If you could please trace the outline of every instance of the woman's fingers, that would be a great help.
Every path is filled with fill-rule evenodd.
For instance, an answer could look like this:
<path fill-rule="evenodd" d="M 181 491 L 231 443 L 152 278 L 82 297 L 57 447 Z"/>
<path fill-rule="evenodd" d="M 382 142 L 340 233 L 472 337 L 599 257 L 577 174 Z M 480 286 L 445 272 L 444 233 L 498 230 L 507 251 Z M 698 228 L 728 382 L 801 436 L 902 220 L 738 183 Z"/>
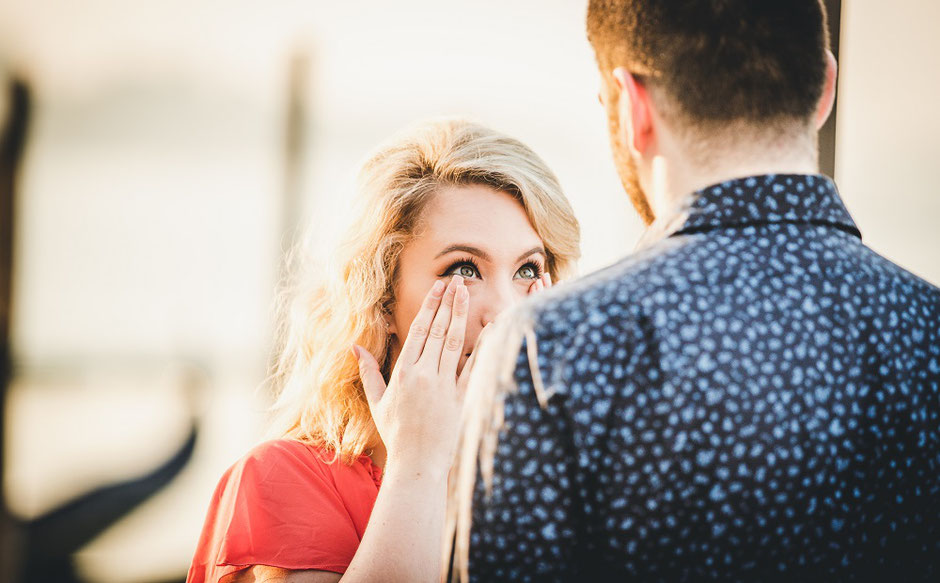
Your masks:
<path fill-rule="evenodd" d="M 492 322 L 485 325 L 477 338 L 475 345 L 471 354 L 464 366 L 457 380 L 457 387 L 458 399 L 462 402 L 465 394 L 474 365 L 475 365 L 476 357 L 480 352 L 480 348 L 487 335 L 493 328 Z"/>
<path fill-rule="evenodd" d="M 454 276 L 445 290 L 438 310 L 432 321 L 420 360 L 424 361 L 437 372 L 439 367 L 442 350 L 451 320 L 457 286 L 462 286 L 463 279 L 459 276 Z"/>
<path fill-rule="evenodd" d="M 479 352 L 476 346 L 464 366 L 457 380 L 457 395 L 458 401 L 462 403 L 465 396 L 469 380 L 476 358 L 476 356 Z M 479 340 L 477 344 L 479 347 Z"/>
<path fill-rule="evenodd" d="M 359 374 L 370 409 L 374 410 L 375 406 L 385 393 L 386 388 L 386 384 L 380 370 L 378 363 L 372 354 L 359 345 L 353 345 L 352 350 L 358 362 L 359 370 Z"/>
<path fill-rule="evenodd" d="M 445 282 L 437 281 L 426 296 L 418 313 L 413 320 L 399 356 L 399 362 L 406 364 L 414 364 L 422 354 L 429 331 L 445 290 Z"/>
<path fill-rule="evenodd" d="M 439 371 L 443 378 L 456 378 L 456 370 L 463 351 L 469 302 L 469 293 L 465 285 L 459 282 L 456 287 L 449 325 L 440 358 Z"/>
<path fill-rule="evenodd" d="M 546 271 L 539 279 L 533 281 L 529 288 L 528 293 L 531 294 L 541 291 L 548 288 L 552 287 L 552 279 L 550 274 Z"/>

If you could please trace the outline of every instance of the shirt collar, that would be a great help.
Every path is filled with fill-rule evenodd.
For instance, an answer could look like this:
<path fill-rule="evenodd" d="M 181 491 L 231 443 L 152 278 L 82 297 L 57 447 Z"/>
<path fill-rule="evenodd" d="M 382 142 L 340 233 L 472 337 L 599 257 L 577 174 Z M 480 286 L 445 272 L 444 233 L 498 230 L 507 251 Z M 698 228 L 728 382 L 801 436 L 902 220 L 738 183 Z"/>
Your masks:
<path fill-rule="evenodd" d="M 707 187 L 694 193 L 686 220 L 674 234 L 686 234 L 726 227 L 782 223 L 826 225 L 840 229 L 861 238 L 860 233 L 839 196 L 836 186 L 830 179 L 822 175 L 780 174 L 769 174 L 730 180 Z"/>

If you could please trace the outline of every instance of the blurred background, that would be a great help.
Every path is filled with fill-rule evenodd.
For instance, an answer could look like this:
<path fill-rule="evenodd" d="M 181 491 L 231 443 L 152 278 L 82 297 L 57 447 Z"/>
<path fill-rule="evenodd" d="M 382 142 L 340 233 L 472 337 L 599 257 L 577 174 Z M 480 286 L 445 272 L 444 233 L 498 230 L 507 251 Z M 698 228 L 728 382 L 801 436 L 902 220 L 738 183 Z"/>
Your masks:
<path fill-rule="evenodd" d="M 210 497 L 220 473 L 260 438 L 268 396 L 262 387 L 271 350 L 275 296 L 285 251 L 301 226 L 311 224 L 311 248 L 326 249 L 345 223 L 357 166 L 379 142 L 412 121 L 447 113 L 469 116 L 524 140 L 556 171 L 583 226 L 582 274 L 610 263 L 632 250 L 642 229 L 618 183 L 608 149 L 604 115 L 597 101 L 598 78 L 583 30 L 584 0 L 399 0 L 394 2 L 157 0 L 0 0 L 0 290 L 3 348 L 2 448 L 3 521 L 0 530 L 0 581 L 150 582 L 183 580 Z M 823 165 L 834 177 L 869 246 L 934 284 L 940 283 L 940 169 L 940 61 L 940 3 L 929 0 L 889 2 L 831 2 L 840 66 L 836 119 L 823 138 Z"/>

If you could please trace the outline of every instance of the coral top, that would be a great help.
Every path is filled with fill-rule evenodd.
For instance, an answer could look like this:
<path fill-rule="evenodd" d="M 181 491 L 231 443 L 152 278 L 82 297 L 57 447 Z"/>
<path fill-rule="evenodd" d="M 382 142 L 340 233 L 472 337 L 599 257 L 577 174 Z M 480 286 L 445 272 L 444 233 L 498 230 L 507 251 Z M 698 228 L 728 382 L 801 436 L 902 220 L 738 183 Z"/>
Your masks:
<path fill-rule="evenodd" d="M 214 493 L 187 579 L 188 583 L 218 583 L 221 578 L 253 565 L 265 565 L 295 570 L 312 569 L 344 573 L 355 553 L 363 535 L 381 483 L 381 469 L 373 465 L 369 457 L 364 455 L 350 467 L 339 462 L 327 463 L 328 455 L 319 448 L 292 440 L 276 440 L 260 444 L 225 472 Z"/>

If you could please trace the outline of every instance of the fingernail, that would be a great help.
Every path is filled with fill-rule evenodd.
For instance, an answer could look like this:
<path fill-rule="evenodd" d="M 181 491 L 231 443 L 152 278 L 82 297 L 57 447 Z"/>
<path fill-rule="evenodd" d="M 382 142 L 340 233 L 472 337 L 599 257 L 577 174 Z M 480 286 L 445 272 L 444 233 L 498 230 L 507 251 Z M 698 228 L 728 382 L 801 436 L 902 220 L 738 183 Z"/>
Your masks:
<path fill-rule="evenodd" d="M 468 299 L 468 289 L 462 285 L 457 288 L 456 295 L 456 299 L 459 301 L 464 301 Z"/>
<path fill-rule="evenodd" d="M 463 282 L 463 277 L 459 275 L 454 275 L 451 281 L 456 285 L 461 285 Z"/>
<path fill-rule="evenodd" d="M 357 362 L 360 360 L 360 355 L 359 350 L 357 345 L 352 345 L 350 349 Z"/>
<path fill-rule="evenodd" d="M 434 284 L 432 288 L 432 293 L 435 295 L 439 295 L 441 294 L 443 290 L 445 285 L 443 281 L 439 280 L 434 283 Z"/>

